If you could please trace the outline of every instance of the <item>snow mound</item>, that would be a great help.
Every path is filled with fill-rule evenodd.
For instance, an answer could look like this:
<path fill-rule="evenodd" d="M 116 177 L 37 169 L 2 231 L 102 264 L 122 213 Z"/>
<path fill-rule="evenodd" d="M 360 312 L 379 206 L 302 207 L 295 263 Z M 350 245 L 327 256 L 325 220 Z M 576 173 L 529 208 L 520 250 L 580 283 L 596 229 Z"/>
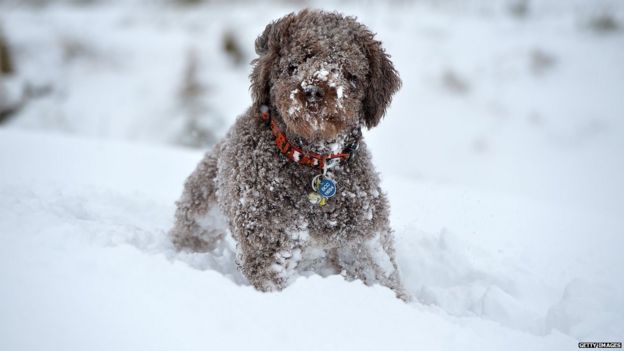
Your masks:
<path fill-rule="evenodd" d="M 1 291 L 0 342 L 1 349 L 198 349 L 208 347 L 235 349 L 292 349 L 316 350 L 329 348 L 358 349 L 411 349 L 415 346 L 431 349 L 561 349 L 575 347 L 575 335 L 591 337 L 598 335 L 611 336 L 622 326 L 621 316 L 600 313 L 587 322 L 584 314 L 612 303 L 622 303 L 618 296 L 607 299 L 573 286 L 546 311 L 522 292 L 535 286 L 527 286 L 527 278 L 513 274 L 518 267 L 492 256 L 492 247 L 472 245 L 446 230 L 433 234 L 412 229 L 415 223 L 396 217 L 399 257 L 407 284 L 418 300 L 411 304 L 401 303 L 388 289 L 344 281 L 341 276 L 300 278 L 282 293 L 260 293 L 244 284 L 233 265 L 233 257 L 174 253 L 165 235 L 172 221 L 175 200 L 185 176 L 201 156 L 198 152 L 0 130 L 0 264 Z M 531 323 L 535 318 L 547 315 L 548 332 Z M 411 195 L 390 192 L 394 202 L 408 201 L 414 190 Z M 148 180 L 150 175 L 160 179 L 158 192 Z M 536 283 L 540 294 L 548 294 L 548 288 Z"/>

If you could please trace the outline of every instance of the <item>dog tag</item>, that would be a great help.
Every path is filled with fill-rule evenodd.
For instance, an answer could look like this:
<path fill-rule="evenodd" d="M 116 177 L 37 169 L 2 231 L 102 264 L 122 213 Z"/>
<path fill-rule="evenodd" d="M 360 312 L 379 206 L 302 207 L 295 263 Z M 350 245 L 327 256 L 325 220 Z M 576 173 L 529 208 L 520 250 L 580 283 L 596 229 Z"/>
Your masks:
<path fill-rule="evenodd" d="M 329 198 L 335 196 L 337 190 L 335 181 L 328 178 L 324 178 L 321 173 L 313 178 L 311 185 L 314 192 L 310 192 L 308 195 L 308 200 L 313 204 L 317 204 L 320 206 L 324 206 L 327 202 Z"/>
<path fill-rule="evenodd" d="M 335 196 L 337 190 L 336 187 L 336 183 L 332 180 L 328 178 L 323 178 L 320 182 L 318 189 L 318 193 L 323 196 L 323 197 L 328 199 L 334 196 Z"/>

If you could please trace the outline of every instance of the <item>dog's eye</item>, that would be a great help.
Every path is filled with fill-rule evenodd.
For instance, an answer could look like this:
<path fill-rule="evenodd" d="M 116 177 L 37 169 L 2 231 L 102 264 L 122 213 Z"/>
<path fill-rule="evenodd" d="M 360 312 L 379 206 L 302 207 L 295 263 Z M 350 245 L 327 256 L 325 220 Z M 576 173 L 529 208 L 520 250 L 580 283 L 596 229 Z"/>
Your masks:
<path fill-rule="evenodd" d="M 358 78 L 354 75 L 351 74 L 347 72 L 345 75 L 345 78 L 349 81 L 350 85 L 354 88 L 357 86 L 358 82 Z"/>
<path fill-rule="evenodd" d="M 298 66 L 296 64 L 292 63 L 291 62 L 288 66 L 288 72 L 291 74 L 296 70 Z"/>

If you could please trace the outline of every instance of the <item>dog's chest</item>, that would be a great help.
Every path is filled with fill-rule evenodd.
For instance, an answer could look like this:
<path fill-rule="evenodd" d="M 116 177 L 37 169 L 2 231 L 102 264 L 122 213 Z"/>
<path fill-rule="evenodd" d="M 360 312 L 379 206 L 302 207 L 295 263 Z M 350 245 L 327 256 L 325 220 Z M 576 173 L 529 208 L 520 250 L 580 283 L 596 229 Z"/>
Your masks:
<path fill-rule="evenodd" d="M 336 183 L 336 194 L 323 206 L 309 202 L 309 194 L 314 191 L 312 184 L 313 178 L 320 174 L 319 170 L 292 162 L 278 151 L 270 131 L 263 130 L 252 120 L 243 120 L 249 128 L 242 128 L 243 133 L 236 133 L 223 150 L 219 161 L 218 196 L 220 205 L 228 215 L 231 225 L 243 231 L 292 233 L 305 232 L 312 238 L 330 245 L 373 235 L 376 228 L 385 216 L 385 204 L 378 188 L 378 181 L 372 170 L 365 148 L 360 148 L 357 158 L 330 171 L 329 175 Z"/>
<path fill-rule="evenodd" d="M 336 185 L 336 194 L 327 200 L 323 206 L 310 201 L 309 194 L 316 192 L 312 184 L 314 177 L 320 173 L 295 164 L 285 164 L 276 172 L 270 172 L 265 180 L 267 184 L 261 187 L 267 190 L 263 194 L 264 199 L 276 203 L 275 207 L 270 206 L 268 216 L 274 215 L 277 208 L 281 208 L 281 218 L 286 219 L 278 224 L 288 231 L 297 232 L 305 229 L 313 239 L 334 244 L 338 242 L 352 240 L 354 236 L 365 236 L 372 235 L 372 224 L 375 213 L 375 202 L 369 200 L 379 193 L 378 191 L 349 178 L 350 173 L 348 168 L 335 172 L 331 176 Z"/>

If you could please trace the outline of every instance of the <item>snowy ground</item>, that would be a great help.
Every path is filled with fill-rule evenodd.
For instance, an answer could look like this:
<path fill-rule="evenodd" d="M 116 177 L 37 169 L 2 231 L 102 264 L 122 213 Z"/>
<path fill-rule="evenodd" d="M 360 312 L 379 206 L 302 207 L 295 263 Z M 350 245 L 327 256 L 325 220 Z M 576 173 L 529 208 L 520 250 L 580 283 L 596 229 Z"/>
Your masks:
<path fill-rule="evenodd" d="M 615 1 L 533 2 L 526 17 L 511 15 L 505 2 L 424 2 L 389 6 L 325 3 L 321 6 L 354 14 L 380 34 L 405 83 L 383 123 L 366 136 L 390 197 L 400 265 L 415 302 L 405 305 L 384 288 L 344 282 L 340 277 L 299 279 L 283 293 L 261 294 L 244 284 L 228 256 L 175 254 L 165 238 L 183 182 L 203 153 L 171 144 L 192 144 L 184 131 L 193 122 L 218 137 L 249 102 L 246 65 L 237 65 L 220 50 L 224 31 L 238 38 L 247 62 L 252 56 L 252 41 L 268 22 L 293 9 L 285 4 L 223 5 L 181 8 L 135 3 L 87 7 L 54 6 L 33 9 L 0 3 L 0 25 L 14 46 L 18 74 L 0 82 L 0 94 L 17 102 L 25 85 L 40 91 L 0 131 L 0 350 L 146 349 L 426 349 L 542 349 L 575 350 L 577 341 L 624 341 L 623 231 L 624 111 L 624 6 Z M 613 30 L 596 29 L 591 20 L 608 12 L 621 26 Z M 189 70 L 201 93 L 182 95 Z"/>

